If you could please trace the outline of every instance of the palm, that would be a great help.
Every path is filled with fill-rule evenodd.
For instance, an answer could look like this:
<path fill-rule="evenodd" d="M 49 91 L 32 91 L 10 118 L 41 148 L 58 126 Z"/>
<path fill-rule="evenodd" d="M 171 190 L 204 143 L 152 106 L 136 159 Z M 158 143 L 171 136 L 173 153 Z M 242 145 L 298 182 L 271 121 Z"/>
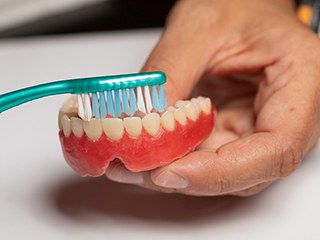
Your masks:
<path fill-rule="evenodd" d="M 215 149 L 226 143 L 248 134 L 254 130 L 254 119 L 253 102 L 256 92 L 256 85 L 249 83 L 246 79 L 238 80 L 228 78 L 220 79 L 206 78 L 199 82 L 194 94 L 211 97 L 218 110 L 218 113 L 215 124 L 215 128 L 211 135 L 197 149 L 211 148 Z"/>

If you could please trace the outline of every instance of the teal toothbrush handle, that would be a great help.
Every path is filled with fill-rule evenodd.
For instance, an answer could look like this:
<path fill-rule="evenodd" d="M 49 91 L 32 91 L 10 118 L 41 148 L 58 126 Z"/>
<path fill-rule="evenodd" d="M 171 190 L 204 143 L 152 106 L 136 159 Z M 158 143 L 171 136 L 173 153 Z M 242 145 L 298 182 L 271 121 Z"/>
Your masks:
<path fill-rule="evenodd" d="M 33 100 L 47 96 L 68 93 L 69 88 L 70 88 L 69 84 L 65 81 L 60 81 L 62 82 L 55 82 L 44 84 L 39 85 L 22 89 L 11 92 L 1 95 L 0 96 L 0 113 L 19 105 Z"/>
<path fill-rule="evenodd" d="M 98 92 L 114 90 L 119 89 L 140 87 L 143 86 L 150 86 L 160 84 L 164 84 L 166 81 L 166 75 L 162 72 L 149 72 L 145 73 L 138 73 L 121 75 L 103 76 L 57 81 L 34 86 L 22 89 L 0 95 L 0 113 L 19 105 L 36 99 L 48 96 L 69 93 L 74 94 L 78 94 Z"/>

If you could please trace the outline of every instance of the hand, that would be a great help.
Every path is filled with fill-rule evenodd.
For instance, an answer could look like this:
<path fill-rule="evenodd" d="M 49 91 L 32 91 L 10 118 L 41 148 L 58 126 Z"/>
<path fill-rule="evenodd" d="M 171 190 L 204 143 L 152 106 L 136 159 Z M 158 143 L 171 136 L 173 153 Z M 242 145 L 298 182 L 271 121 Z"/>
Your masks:
<path fill-rule="evenodd" d="M 316 144 L 320 131 L 320 42 L 316 35 L 301 24 L 295 16 L 291 0 L 261 0 L 257 1 L 245 0 L 184 0 L 177 3 L 170 15 L 163 35 L 144 66 L 143 71 L 159 70 L 166 72 L 168 78 L 167 93 L 170 104 L 179 99 L 188 98 L 192 90 L 202 94 L 204 88 L 207 96 L 211 96 L 218 109 L 218 116 L 216 120 L 216 129 L 206 141 L 195 151 L 167 166 L 143 173 L 131 173 L 124 169 L 123 164 L 115 163 L 106 171 L 106 176 L 112 180 L 137 184 L 144 187 L 166 192 L 177 192 L 190 195 L 209 196 L 228 194 L 246 196 L 259 192 L 275 180 L 289 175 L 297 168 L 303 158 Z"/>

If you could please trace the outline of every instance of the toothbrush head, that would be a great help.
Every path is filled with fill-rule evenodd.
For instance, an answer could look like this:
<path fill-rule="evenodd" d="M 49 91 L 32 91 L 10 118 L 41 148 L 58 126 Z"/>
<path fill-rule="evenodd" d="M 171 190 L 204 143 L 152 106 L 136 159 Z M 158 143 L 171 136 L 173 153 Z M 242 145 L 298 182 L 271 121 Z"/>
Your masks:
<path fill-rule="evenodd" d="M 163 85 L 166 81 L 166 77 L 164 73 L 160 72 L 150 72 L 148 73 L 144 73 L 115 76 L 101 77 L 97 77 L 93 79 L 82 79 L 83 82 L 78 84 L 79 86 L 83 86 L 83 88 L 76 89 L 78 104 L 78 116 L 82 119 L 88 121 L 93 117 L 98 118 L 105 118 L 108 116 L 118 118 L 123 113 L 127 116 L 133 116 L 138 111 L 139 111 L 145 114 L 153 112 L 151 111 L 163 112 L 167 105 L 165 93 Z"/>

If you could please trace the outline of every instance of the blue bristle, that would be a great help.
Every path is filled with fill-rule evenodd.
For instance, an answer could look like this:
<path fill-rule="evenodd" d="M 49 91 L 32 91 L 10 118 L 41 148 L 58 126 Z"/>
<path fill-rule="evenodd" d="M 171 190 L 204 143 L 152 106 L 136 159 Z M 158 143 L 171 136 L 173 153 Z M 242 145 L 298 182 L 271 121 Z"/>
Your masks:
<path fill-rule="evenodd" d="M 99 108 L 99 104 L 98 100 L 97 93 L 92 93 L 92 102 L 93 112 L 93 116 L 97 118 L 100 118 Z"/>
<path fill-rule="evenodd" d="M 127 93 L 126 89 L 122 89 L 121 94 L 122 92 L 122 105 L 123 113 L 124 111 L 127 115 L 131 116 L 132 115 L 131 110 L 129 106 L 128 96 Z"/>
<path fill-rule="evenodd" d="M 152 88 L 152 103 L 153 107 L 156 111 L 160 112 L 159 101 L 159 97 L 156 85 L 153 85 Z"/>
<path fill-rule="evenodd" d="M 129 93 L 130 97 L 130 105 L 132 114 L 136 112 L 137 108 L 137 105 L 135 93 L 133 88 L 130 88 L 130 95 Z"/>
<path fill-rule="evenodd" d="M 115 108 L 115 112 L 116 116 L 114 117 L 118 117 L 120 116 L 122 112 L 121 107 L 121 103 L 119 95 L 119 90 L 114 90 L 114 98 Z"/>
<path fill-rule="evenodd" d="M 111 91 L 107 91 L 107 102 L 108 112 L 111 116 L 115 117 L 115 112 L 113 104 L 113 100 Z"/>
<path fill-rule="evenodd" d="M 165 111 L 163 110 L 166 108 L 167 104 L 166 99 L 166 95 L 165 93 L 163 84 L 161 85 L 159 85 L 160 97 L 159 112 Z"/>
<path fill-rule="evenodd" d="M 106 105 L 105 96 L 104 92 L 99 92 L 100 99 L 99 104 L 100 102 L 100 116 L 101 118 L 105 118 L 107 116 L 107 112 Z"/>

